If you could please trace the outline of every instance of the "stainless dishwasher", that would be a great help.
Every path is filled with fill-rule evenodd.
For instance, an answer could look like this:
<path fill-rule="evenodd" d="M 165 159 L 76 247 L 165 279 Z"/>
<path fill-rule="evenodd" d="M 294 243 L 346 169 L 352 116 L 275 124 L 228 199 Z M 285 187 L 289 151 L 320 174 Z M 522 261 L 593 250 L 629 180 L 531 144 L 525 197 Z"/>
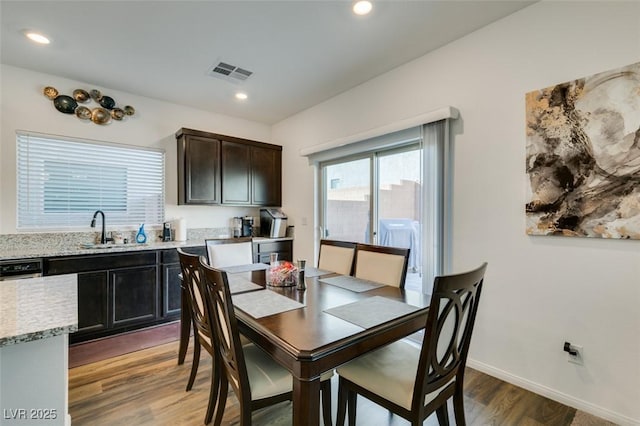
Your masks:
<path fill-rule="evenodd" d="M 0 260 L 0 281 L 38 277 L 42 276 L 43 270 L 43 260 L 40 258 L 29 258 L 27 259 L 20 259 Z"/>

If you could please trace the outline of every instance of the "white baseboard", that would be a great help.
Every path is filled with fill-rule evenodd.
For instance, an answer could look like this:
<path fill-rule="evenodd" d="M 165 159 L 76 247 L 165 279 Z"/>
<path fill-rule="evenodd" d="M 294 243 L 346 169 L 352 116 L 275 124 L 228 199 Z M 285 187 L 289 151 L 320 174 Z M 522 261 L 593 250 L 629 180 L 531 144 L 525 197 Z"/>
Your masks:
<path fill-rule="evenodd" d="M 472 359 L 467 359 L 467 366 L 507 382 L 566 405 L 617 424 L 623 426 L 636 426 L 640 425 L 640 420 L 631 418 L 566 394 L 523 378 L 512 374 L 505 371 Z"/>

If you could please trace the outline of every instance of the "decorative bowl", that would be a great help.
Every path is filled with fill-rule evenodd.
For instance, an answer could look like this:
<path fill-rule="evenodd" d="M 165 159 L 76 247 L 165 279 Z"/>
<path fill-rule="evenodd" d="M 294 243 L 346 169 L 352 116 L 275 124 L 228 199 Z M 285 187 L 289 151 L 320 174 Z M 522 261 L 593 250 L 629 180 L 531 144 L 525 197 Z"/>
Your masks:
<path fill-rule="evenodd" d="M 92 114 L 91 110 L 87 107 L 83 106 L 78 106 L 75 111 L 76 116 L 81 119 L 86 120 L 87 120 L 91 119 L 92 115 Z"/>
<path fill-rule="evenodd" d="M 56 109 L 60 112 L 67 114 L 73 114 L 78 105 L 76 101 L 72 97 L 65 95 L 58 95 L 53 102 Z"/>
<path fill-rule="evenodd" d="M 98 107 L 99 108 L 95 108 L 92 110 L 91 119 L 93 123 L 102 125 L 107 124 L 111 120 L 111 116 L 110 114 L 106 109 Z"/>
<path fill-rule="evenodd" d="M 97 102 L 101 99 L 102 95 L 100 91 L 96 89 L 93 89 L 89 92 L 92 99 Z"/>
<path fill-rule="evenodd" d="M 270 265 L 270 266 L 266 271 L 266 283 L 268 286 L 279 287 L 285 287 L 296 286 L 298 282 L 298 269 L 291 262 L 285 261 L 278 261 Z"/>
<path fill-rule="evenodd" d="M 114 108 L 116 104 L 115 100 L 112 97 L 108 96 L 102 96 L 98 101 L 101 106 L 106 109 L 110 110 Z"/>
<path fill-rule="evenodd" d="M 114 120 L 118 120 L 119 121 L 123 119 L 125 115 L 125 111 L 119 108 L 113 108 L 111 111 L 111 116 Z"/>
<path fill-rule="evenodd" d="M 73 98 L 78 102 L 84 102 L 89 101 L 90 97 L 89 93 L 85 90 L 81 89 L 77 89 L 73 91 Z"/>
<path fill-rule="evenodd" d="M 59 93 L 58 90 L 53 87 L 49 86 L 48 86 L 43 89 L 43 94 L 48 98 L 51 100 L 53 100 L 57 97 Z"/>

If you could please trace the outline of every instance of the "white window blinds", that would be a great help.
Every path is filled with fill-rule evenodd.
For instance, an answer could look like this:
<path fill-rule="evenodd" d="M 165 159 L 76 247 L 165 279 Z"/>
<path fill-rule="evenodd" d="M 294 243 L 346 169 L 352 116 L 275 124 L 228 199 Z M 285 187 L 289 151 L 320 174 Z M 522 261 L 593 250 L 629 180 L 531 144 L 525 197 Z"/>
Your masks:
<path fill-rule="evenodd" d="M 79 229 L 88 227 L 94 210 L 101 210 L 106 214 L 109 225 L 136 226 L 142 223 L 159 224 L 164 221 L 164 151 L 160 150 L 90 141 L 85 141 L 46 135 L 17 132 L 17 229 L 22 230 L 67 229 Z"/>

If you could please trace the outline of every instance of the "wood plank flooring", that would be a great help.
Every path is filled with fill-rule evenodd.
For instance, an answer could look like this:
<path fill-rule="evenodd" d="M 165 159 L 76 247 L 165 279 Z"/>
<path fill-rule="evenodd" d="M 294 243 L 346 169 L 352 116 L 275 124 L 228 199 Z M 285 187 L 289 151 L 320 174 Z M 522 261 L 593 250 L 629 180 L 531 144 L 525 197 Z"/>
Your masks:
<path fill-rule="evenodd" d="M 184 390 L 190 373 L 192 355 L 191 348 L 183 365 L 177 365 L 177 341 L 69 369 L 69 406 L 73 426 L 90 425 L 203 425 L 208 396 L 211 366 L 210 358 L 203 354 L 195 385 L 189 393 Z M 468 425 L 533 426 L 539 425 L 576 426 L 603 426 L 612 424 L 582 413 L 576 414 L 576 410 L 469 368 L 465 380 L 465 410 Z M 358 425 L 369 426 L 396 426 L 409 424 L 404 420 L 391 414 L 360 396 L 358 400 Z M 253 425 L 283 426 L 291 424 L 291 403 L 286 402 L 253 413 Z M 239 421 L 238 402 L 230 391 L 223 422 L 224 425 L 236 425 Z M 337 387 L 337 377 L 333 379 L 333 418 L 335 422 Z M 424 424 L 428 426 L 439 424 L 434 414 Z M 456 424 L 453 420 L 453 411 L 450 406 L 451 424 Z M 580 423 L 573 423 L 574 419 L 581 419 Z"/>

